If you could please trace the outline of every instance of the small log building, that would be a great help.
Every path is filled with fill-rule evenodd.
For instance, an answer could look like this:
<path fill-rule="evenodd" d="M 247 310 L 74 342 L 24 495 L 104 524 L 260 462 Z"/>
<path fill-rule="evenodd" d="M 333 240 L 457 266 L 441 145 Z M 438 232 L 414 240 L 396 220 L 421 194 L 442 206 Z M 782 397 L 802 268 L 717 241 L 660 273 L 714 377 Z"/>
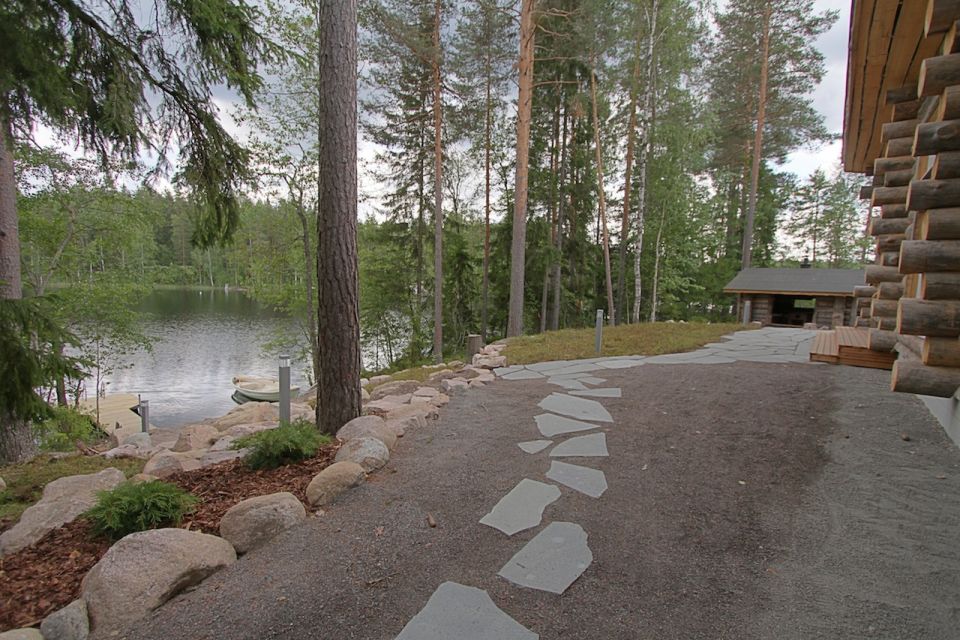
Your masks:
<path fill-rule="evenodd" d="M 846 170 L 868 175 L 872 182 L 861 190 L 861 197 L 870 201 L 871 213 L 867 232 L 876 238 L 876 261 L 866 269 L 864 284 L 856 288 L 857 326 L 869 327 L 869 348 L 878 351 L 900 353 L 892 372 L 892 390 L 948 398 L 955 396 L 960 382 L 960 153 L 960 0 L 854 0 L 852 4 L 843 141 L 843 163 Z"/>
<path fill-rule="evenodd" d="M 833 328 L 852 324 L 856 314 L 853 288 L 864 281 L 864 271 L 857 269 L 770 268 L 749 268 L 742 271 L 724 288 L 724 292 L 738 294 L 738 316 L 745 322 L 759 322 L 765 325 L 799 326 L 814 322 L 818 327 Z"/>

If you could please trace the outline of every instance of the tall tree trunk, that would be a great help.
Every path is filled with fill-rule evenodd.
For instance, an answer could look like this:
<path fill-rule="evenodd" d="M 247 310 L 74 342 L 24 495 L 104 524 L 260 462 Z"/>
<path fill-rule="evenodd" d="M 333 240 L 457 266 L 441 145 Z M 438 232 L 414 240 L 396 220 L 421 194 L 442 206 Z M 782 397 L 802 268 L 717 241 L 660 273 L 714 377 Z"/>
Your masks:
<path fill-rule="evenodd" d="M 752 153 L 751 180 L 742 246 L 741 267 L 745 269 L 751 266 L 754 227 L 758 193 L 760 168 L 762 156 L 763 132 L 765 117 L 769 63 L 769 45 L 770 35 L 771 5 L 768 0 L 764 9 L 761 61 L 756 126 Z"/>
<path fill-rule="evenodd" d="M 524 287 L 526 228 L 529 151 L 533 88 L 535 26 L 534 13 L 537 0 L 522 0 L 520 18 L 520 41 L 518 63 L 518 97 L 516 162 L 515 171 L 514 208 L 511 249 L 511 271 L 507 336 L 517 336 L 523 334 Z"/>
<path fill-rule="evenodd" d="M 486 345 L 488 331 L 489 272 L 490 254 L 490 224 L 491 202 L 491 149 L 492 127 L 492 92 L 491 65 L 488 56 L 486 70 L 485 99 L 484 163 L 484 184 L 485 198 L 484 221 L 484 244 L 482 286 L 481 331 L 482 341 Z"/>
<path fill-rule="evenodd" d="M 659 7 L 659 0 L 653 0 L 648 16 L 647 52 L 645 73 L 646 83 L 643 99 L 642 114 L 644 131 L 637 164 L 638 183 L 637 194 L 637 211 L 634 221 L 634 292 L 633 308 L 631 317 L 634 322 L 639 322 L 642 299 L 642 256 L 647 194 L 647 167 L 652 141 L 655 61 L 654 57 Z"/>
<path fill-rule="evenodd" d="M 314 274 L 316 265 L 314 261 L 310 231 L 306 214 L 302 207 L 302 200 L 297 203 L 296 212 L 301 224 L 303 243 L 303 254 L 305 270 L 305 287 L 307 318 L 307 329 L 310 346 L 312 372 L 314 383 L 319 380 L 320 371 L 319 348 L 317 334 L 316 312 L 314 305 L 315 290 L 314 281 Z"/>
<path fill-rule="evenodd" d="M 319 378 L 316 423 L 321 432 L 333 435 L 345 423 L 361 414 L 357 237 L 357 43 L 356 0 L 345 0 L 340 2 L 319 2 L 319 75 L 323 88 L 319 93 L 319 178 L 320 186 L 318 212 L 318 319 L 321 374 Z"/>
<path fill-rule="evenodd" d="M 660 276 L 660 265 L 662 257 L 662 235 L 664 227 L 666 209 L 664 206 L 661 213 L 661 218 L 655 243 L 655 259 L 651 298 L 650 322 L 655 322 L 657 318 L 659 282 Z"/>
<path fill-rule="evenodd" d="M 620 242 L 618 257 L 617 301 L 618 321 L 622 323 L 629 320 L 625 319 L 626 308 L 626 252 L 629 236 L 633 163 L 637 121 L 636 111 L 639 87 L 640 63 L 639 41 L 638 43 L 629 100 L 629 114 L 626 145 L 624 182 Z"/>
<path fill-rule="evenodd" d="M 608 229 L 606 219 L 606 205 L 603 174 L 602 152 L 600 140 L 600 125 L 598 115 L 596 81 L 595 56 L 591 55 L 591 85 L 592 111 L 598 196 L 599 222 L 601 230 L 605 275 L 605 284 L 607 300 L 608 324 L 616 324 L 616 310 L 614 304 Z"/>
<path fill-rule="evenodd" d="M 18 215 L 16 204 L 16 180 L 14 162 L 14 145 L 8 107 L 4 101 L 0 100 L 0 300 L 18 300 L 22 298 L 22 285 Z M 0 415 L 0 464 L 9 464 L 27 459 L 37 451 L 29 421 L 17 418 L 3 411 Z"/>
<path fill-rule="evenodd" d="M 20 299 L 22 295 L 20 244 L 18 226 L 18 214 L 16 206 L 16 181 L 14 165 L 14 144 L 7 106 L 4 101 L 0 100 L 0 299 Z"/>
<path fill-rule="evenodd" d="M 442 247 L 443 225 L 442 194 L 442 142 L 441 65 L 440 34 L 441 0 L 435 0 L 434 20 L 432 40 L 433 48 L 433 111 L 434 133 L 434 274 L 434 325 L 433 352 L 435 363 L 443 362 L 443 252 Z"/>
<path fill-rule="evenodd" d="M 560 141 L 559 172 L 559 192 L 557 206 L 557 220 L 554 237 L 555 255 L 552 267 L 553 276 L 552 277 L 553 291 L 552 308 L 550 322 L 550 330 L 559 330 L 561 307 L 562 282 L 561 278 L 562 236 L 564 213 L 564 206 L 566 198 L 566 175 L 568 114 L 567 110 L 564 106 L 562 120 L 563 124 Z"/>

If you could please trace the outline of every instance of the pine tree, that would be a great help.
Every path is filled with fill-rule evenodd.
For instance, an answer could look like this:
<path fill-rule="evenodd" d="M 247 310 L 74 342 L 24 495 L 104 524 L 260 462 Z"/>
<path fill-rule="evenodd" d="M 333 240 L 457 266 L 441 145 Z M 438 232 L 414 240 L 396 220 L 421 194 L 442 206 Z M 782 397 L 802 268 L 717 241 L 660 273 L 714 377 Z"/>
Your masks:
<path fill-rule="evenodd" d="M 279 58 L 280 51 L 254 29 L 259 12 L 239 0 L 214 0 L 201 4 L 158 1 L 151 9 L 123 0 L 111 4 L 110 21 L 86 6 L 49 0 L 12 0 L 0 6 L 0 38 L 7 53 L 0 61 L 0 299 L 15 300 L 22 296 L 14 158 L 15 143 L 39 120 L 74 138 L 83 147 L 103 159 L 117 154 L 134 159 L 147 144 L 164 156 L 175 139 L 180 143 L 181 179 L 191 189 L 200 212 L 194 238 L 205 245 L 230 236 L 237 223 L 240 192 L 247 176 L 247 154 L 217 120 L 211 98 L 211 86 L 225 83 L 251 103 L 262 82 L 257 70 L 259 61 Z M 18 406 L 0 406 L 0 463 L 20 458 L 30 451 L 21 444 L 29 440 L 29 428 Z M 176 33 L 178 46 L 172 47 L 162 33 Z"/>
<path fill-rule="evenodd" d="M 761 166 L 769 159 L 781 160 L 793 149 L 804 143 L 828 138 L 820 115 L 813 109 L 810 94 L 824 74 L 823 56 L 813 45 L 815 38 L 829 28 L 838 17 L 835 11 L 819 12 L 814 9 L 813 0 L 732 0 L 716 18 L 718 32 L 708 70 L 713 115 L 717 128 L 712 171 L 719 191 L 724 193 L 724 214 L 727 239 L 725 251 L 728 257 L 740 256 L 742 265 L 749 265 L 755 246 L 753 239 L 753 217 L 758 205 Z"/>

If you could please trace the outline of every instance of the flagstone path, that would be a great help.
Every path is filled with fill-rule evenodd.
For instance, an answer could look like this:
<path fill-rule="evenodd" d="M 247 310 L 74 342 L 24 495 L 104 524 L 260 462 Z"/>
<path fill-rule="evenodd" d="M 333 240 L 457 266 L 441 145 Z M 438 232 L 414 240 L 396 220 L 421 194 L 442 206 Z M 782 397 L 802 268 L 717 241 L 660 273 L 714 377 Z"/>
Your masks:
<path fill-rule="evenodd" d="M 731 364 L 738 361 L 773 363 L 808 362 L 810 345 L 816 331 L 768 328 L 736 333 L 723 342 L 709 344 L 696 351 L 650 357 L 632 356 L 574 361 L 556 361 L 506 367 L 493 371 L 505 381 L 543 380 L 570 392 L 551 394 L 536 405 L 547 412 L 533 418 L 543 436 L 553 437 L 597 429 L 614 419 L 599 401 L 590 398 L 621 399 L 621 389 L 616 387 L 589 388 L 607 381 L 592 374 L 601 370 L 629 368 L 649 364 Z M 588 535 L 579 524 L 554 521 L 524 546 L 498 574 L 518 586 L 562 594 L 590 566 L 593 557 L 588 545 Z M 545 508 L 561 496 L 555 486 L 524 478 L 479 521 L 499 530 L 508 536 L 539 525 Z M 600 498 L 608 487 L 604 471 L 595 468 L 552 460 L 545 478 L 593 498 Z M 467 615 L 453 616 L 433 604 L 433 599 L 450 583 L 445 583 L 417 616 L 404 629 L 397 640 L 410 637 L 411 629 L 428 623 L 433 629 L 446 629 L 446 637 L 468 640 L 473 637 L 461 634 L 467 623 Z M 549 457 L 609 457 L 605 433 L 573 436 L 550 449 Z M 524 452 L 535 455 L 551 445 L 553 441 L 538 440 L 517 443 Z M 483 615 L 492 626 L 506 615 L 495 607 L 485 607 Z M 465 602 L 475 597 L 470 591 L 457 591 L 448 596 L 454 600 L 463 596 L 464 602 L 458 610 L 474 612 Z"/>
<path fill-rule="evenodd" d="M 691 353 L 649 357 L 611 357 L 503 368 L 494 384 L 453 397 L 439 422 L 401 437 L 389 466 L 303 526 L 289 530 L 164 606 L 125 637 L 142 640 L 357 638 L 375 640 L 687 639 L 691 638 L 784 639 L 885 637 L 953 638 L 960 591 L 960 455 L 916 398 L 887 392 L 887 372 L 805 363 L 814 332 L 783 328 L 742 332 Z"/>

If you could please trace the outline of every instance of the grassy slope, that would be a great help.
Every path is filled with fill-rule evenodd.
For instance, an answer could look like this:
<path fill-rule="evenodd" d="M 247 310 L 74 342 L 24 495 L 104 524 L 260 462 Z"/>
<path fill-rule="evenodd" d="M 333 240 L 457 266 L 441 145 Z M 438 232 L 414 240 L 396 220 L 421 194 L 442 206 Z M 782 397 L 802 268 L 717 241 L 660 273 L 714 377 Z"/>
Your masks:
<path fill-rule="evenodd" d="M 703 323 L 642 323 L 603 328 L 602 356 L 635 355 L 653 355 L 689 351 L 716 340 L 732 332 L 750 328 L 732 323 L 707 324 Z M 510 365 L 556 360 L 569 360 L 596 357 L 594 328 L 586 329 L 569 329 L 511 339 L 503 353 Z"/>
<path fill-rule="evenodd" d="M 134 459 L 116 459 L 110 460 L 97 456 L 88 456 L 74 455 L 58 459 L 47 455 L 41 455 L 26 463 L 0 467 L 0 476 L 8 486 L 0 495 L 0 529 L 19 518 L 20 514 L 29 506 L 40 499 L 44 485 L 58 478 L 74 475 L 94 473 L 109 467 L 117 468 L 122 471 L 129 477 L 141 471 L 146 461 Z"/>

